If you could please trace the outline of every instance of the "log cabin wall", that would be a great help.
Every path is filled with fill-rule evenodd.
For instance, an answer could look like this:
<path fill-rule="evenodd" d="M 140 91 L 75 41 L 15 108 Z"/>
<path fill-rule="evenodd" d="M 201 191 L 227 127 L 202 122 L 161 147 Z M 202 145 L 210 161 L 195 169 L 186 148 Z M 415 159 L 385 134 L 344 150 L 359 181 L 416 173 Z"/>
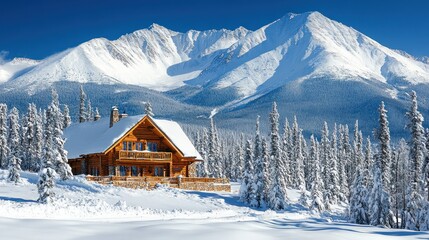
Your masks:
<path fill-rule="evenodd" d="M 149 120 L 145 119 L 135 128 L 108 150 L 106 154 L 88 154 L 84 158 L 74 159 L 70 161 L 74 174 L 87 174 L 95 176 L 122 175 L 131 176 L 131 167 L 133 167 L 133 174 L 139 176 L 153 176 L 156 168 L 162 168 L 165 175 L 171 177 L 176 177 L 180 175 L 186 177 L 193 176 L 193 170 L 187 166 L 193 163 L 192 159 L 182 159 L 182 155 L 175 148 L 163 134 L 160 130 L 153 126 Z M 128 142 L 124 150 L 144 150 L 149 147 L 149 143 L 152 147 L 156 146 L 156 149 L 148 149 L 154 152 L 164 152 L 171 153 L 171 162 L 159 161 L 141 161 L 137 162 L 128 161 L 128 163 L 118 162 L 120 158 L 120 153 L 124 148 L 124 142 Z M 144 149 L 138 149 L 141 145 Z"/>
<path fill-rule="evenodd" d="M 73 174 L 87 174 L 82 172 L 81 161 L 83 159 L 70 159 L 69 162 L 69 164 L 72 169 Z"/>

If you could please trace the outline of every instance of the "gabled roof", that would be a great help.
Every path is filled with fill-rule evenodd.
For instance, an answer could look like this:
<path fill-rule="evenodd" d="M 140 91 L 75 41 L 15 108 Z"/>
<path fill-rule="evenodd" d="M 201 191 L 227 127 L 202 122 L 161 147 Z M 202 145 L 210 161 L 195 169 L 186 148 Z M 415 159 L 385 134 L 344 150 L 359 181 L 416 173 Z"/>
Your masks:
<path fill-rule="evenodd" d="M 72 124 L 71 126 L 64 130 L 64 135 L 66 139 L 65 148 L 68 152 L 68 159 L 78 158 L 82 155 L 101 153 L 105 153 L 109 149 L 145 118 L 152 122 L 156 128 L 158 128 L 183 155 L 186 158 L 192 158 L 194 157 L 199 160 L 203 159 L 178 123 L 173 121 L 152 118 L 146 115 L 138 115 L 124 118 L 109 128 L 109 118 L 103 118 L 98 121 Z"/>

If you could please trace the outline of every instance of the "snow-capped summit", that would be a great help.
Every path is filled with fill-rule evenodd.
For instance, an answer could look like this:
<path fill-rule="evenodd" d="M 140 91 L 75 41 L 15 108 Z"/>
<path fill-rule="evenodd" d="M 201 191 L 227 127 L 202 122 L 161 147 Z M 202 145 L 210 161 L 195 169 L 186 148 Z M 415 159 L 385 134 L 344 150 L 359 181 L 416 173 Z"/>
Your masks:
<path fill-rule="evenodd" d="M 198 85 L 204 85 L 217 91 L 224 89 L 232 89 L 241 98 L 264 94 L 293 81 L 301 82 L 307 79 L 324 78 L 343 80 L 373 80 L 389 84 L 410 84 L 429 83 L 429 65 L 391 50 L 352 28 L 327 18 L 318 12 L 311 12 L 302 14 L 289 14 L 247 35 L 229 48 L 221 55 L 197 78 L 188 83 Z"/>
<path fill-rule="evenodd" d="M 234 117 L 240 112 L 240 118 L 254 115 L 256 109 L 266 109 L 275 100 L 287 103 L 278 105 L 282 113 L 312 116 L 316 107 L 320 111 L 318 119 L 338 121 L 333 113 L 349 114 L 350 118 L 366 119 L 371 112 L 364 113 L 357 109 L 375 105 L 375 101 L 388 100 L 399 109 L 403 109 L 407 91 L 416 90 L 423 105 L 429 101 L 429 65 L 426 58 L 416 58 L 404 52 L 387 48 L 359 31 L 326 17 L 318 12 L 309 12 L 301 14 L 289 14 L 254 31 L 240 27 L 234 30 L 223 29 L 202 31 L 190 30 L 184 33 L 173 31 L 157 24 L 122 36 L 114 41 L 103 38 L 94 39 L 17 70 L 10 70 L 9 63 L 0 66 L 0 99 L 8 99 L 19 94 L 27 102 L 23 93 L 38 94 L 54 85 L 58 88 L 73 83 L 94 83 L 90 86 L 112 96 L 132 90 L 136 95 L 121 95 L 120 101 L 125 104 L 136 104 L 129 108 L 136 108 L 149 95 L 136 93 L 141 91 L 163 97 L 165 101 L 174 102 L 188 109 L 183 103 L 200 107 L 209 113 L 215 107 L 219 112 L 217 116 Z M 403 122 L 398 121 L 397 126 L 403 128 Z M 319 123 L 311 122 L 312 127 Z"/>
<path fill-rule="evenodd" d="M 65 81 L 70 81 L 82 83 L 101 83 L 106 84 L 121 83 L 142 86 L 152 89 L 164 91 L 182 86 L 184 81 L 196 77 L 214 57 L 217 51 L 227 48 L 246 35 L 249 31 L 241 27 L 233 31 L 223 29 L 219 30 L 199 31 L 191 30 L 185 33 L 179 33 L 153 23 L 149 28 L 127 34 L 114 41 L 110 41 L 104 38 L 96 38 L 43 60 L 39 65 L 24 75 L 17 77 L 8 88 L 12 89 L 16 88 L 23 89 L 31 93 L 47 87 L 54 82 Z M 10 80 L 4 77 L 5 80 Z"/>
<path fill-rule="evenodd" d="M 227 29 L 202 31 L 191 30 L 185 33 L 175 32 L 157 24 L 152 24 L 149 28 L 136 31 L 112 41 L 102 38 L 94 39 L 43 60 L 40 64 L 23 75 L 13 76 L 2 73 L 2 82 L 15 78 L 12 88 L 20 88 L 32 92 L 58 81 L 73 81 L 83 83 L 89 82 L 106 84 L 121 83 L 142 86 L 161 91 L 171 90 L 187 84 L 203 86 L 216 89 L 231 89 L 241 98 L 268 92 L 290 81 L 302 81 L 306 79 L 326 77 L 333 79 L 359 80 L 360 79 L 375 80 L 386 83 L 401 81 L 412 84 L 429 82 L 429 66 L 423 62 L 389 49 L 350 27 L 329 19 L 317 11 L 300 14 L 289 14 L 253 32 L 241 27 L 232 31 Z"/>

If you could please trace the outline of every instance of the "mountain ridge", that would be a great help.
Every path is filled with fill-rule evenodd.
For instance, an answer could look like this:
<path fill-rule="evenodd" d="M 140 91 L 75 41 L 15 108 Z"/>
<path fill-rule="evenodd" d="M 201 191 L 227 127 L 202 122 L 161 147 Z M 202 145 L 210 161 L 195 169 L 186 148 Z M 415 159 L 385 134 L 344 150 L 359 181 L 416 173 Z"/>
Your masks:
<path fill-rule="evenodd" d="M 308 12 L 301 14 L 288 14 L 253 31 L 240 27 L 233 30 L 224 29 L 200 31 L 192 30 L 182 33 L 171 30 L 157 24 L 122 36 L 115 40 L 96 38 L 42 60 L 11 74 L 1 64 L 0 71 L 5 71 L 2 83 L 0 73 L 0 89 L 11 97 L 16 92 L 34 95 L 51 87 L 67 83 L 101 85 L 112 100 L 118 96 L 111 86 L 119 85 L 123 92 L 132 87 L 134 105 L 137 92 L 146 93 L 153 91 L 155 96 L 163 95 L 187 109 L 192 105 L 201 107 L 197 114 L 188 110 L 189 120 L 205 114 L 207 118 L 213 108 L 218 109 L 216 116 L 227 119 L 243 115 L 250 119 L 257 109 L 267 108 L 271 101 L 282 100 L 309 107 L 296 108 L 288 103 L 283 104 L 296 112 L 280 109 L 286 116 L 296 114 L 309 117 L 313 108 L 346 112 L 339 104 L 355 109 L 346 117 L 332 116 L 331 121 L 345 120 L 350 123 L 352 118 L 373 119 L 373 113 L 366 111 L 360 116 L 358 106 L 374 106 L 375 101 L 384 100 L 396 108 L 405 110 L 406 91 L 417 90 L 422 100 L 422 111 L 429 109 L 429 95 L 424 91 L 429 85 L 429 65 L 424 58 L 416 58 L 402 51 L 389 49 L 359 31 L 326 17 L 318 12 Z M 306 129 L 313 129 L 321 119 L 310 124 L 302 124 Z M 354 94 L 359 103 L 353 104 L 347 94 Z M 306 103 L 306 98 L 322 102 L 315 104 Z M 121 94 L 122 105 L 128 103 Z M 400 126 L 404 120 L 397 121 L 394 126 Z"/>

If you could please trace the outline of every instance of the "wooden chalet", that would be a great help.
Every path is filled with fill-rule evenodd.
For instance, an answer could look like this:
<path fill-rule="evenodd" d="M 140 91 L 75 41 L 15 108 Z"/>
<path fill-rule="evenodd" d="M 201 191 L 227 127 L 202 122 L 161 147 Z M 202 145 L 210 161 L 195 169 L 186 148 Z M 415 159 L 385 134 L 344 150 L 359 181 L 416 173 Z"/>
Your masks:
<path fill-rule="evenodd" d="M 68 152 L 69 163 L 74 174 L 82 174 L 94 176 L 150 177 L 194 177 L 194 172 L 190 169 L 193 163 L 203 160 L 200 155 L 177 122 L 152 118 L 148 115 L 130 116 L 119 114 L 118 108 L 114 107 L 111 112 L 110 119 L 101 119 L 97 121 L 74 124 L 65 130 L 66 143 L 65 147 Z"/>

